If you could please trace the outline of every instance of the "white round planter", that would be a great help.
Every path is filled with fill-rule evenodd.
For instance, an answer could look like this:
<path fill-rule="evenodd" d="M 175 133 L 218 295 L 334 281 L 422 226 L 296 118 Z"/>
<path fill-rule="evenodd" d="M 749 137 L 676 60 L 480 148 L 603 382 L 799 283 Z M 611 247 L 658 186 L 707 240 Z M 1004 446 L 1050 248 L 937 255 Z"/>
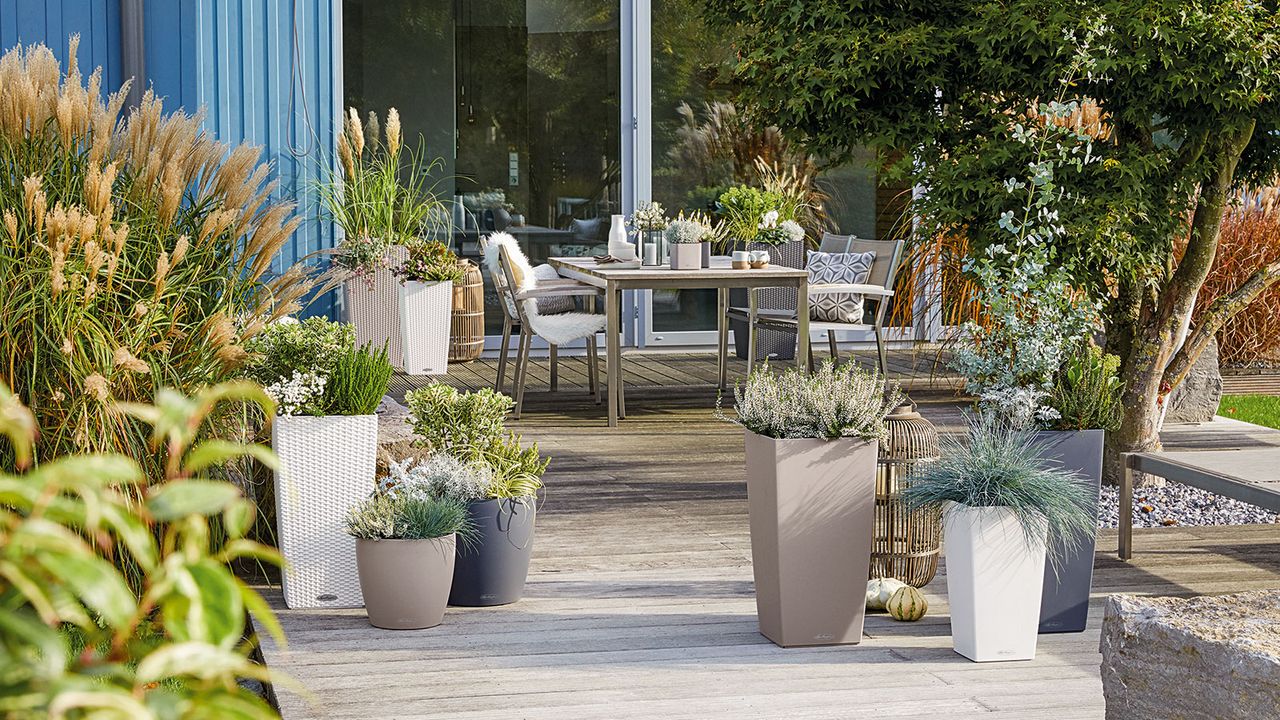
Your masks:
<path fill-rule="evenodd" d="M 944 542 L 948 598 L 950 607 L 953 645 L 956 652 L 976 662 L 1034 659 L 1036 650 L 1046 551 L 1043 544 L 1029 545 L 1022 527 L 1011 510 L 1005 507 L 974 507 L 952 504 L 944 512 Z"/>
<path fill-rule="evenodd" d="M 438 375 L 447 373 L 452 295 L 452 283 L 447 281 L 441 282 L 418 282 L 410 281 L 402 284 L 400 289 L 401 343 L 405 373 L 412 375 Z"/>
<path fill-rule="evenodd" d="M 377 415 L 312 417 L 276 417 L 272 427 L 272 446 L 281 461 L 275 475 L 278 546 L 286 561 L 283 573 L 283 593 L 288 608 L 330 607 L 359 607 L 363 605 L 355 553 L 355 540 L 345 532 L 345 518 L 349 508 L 368 496 L 374 488 L 377 440 Z"/>

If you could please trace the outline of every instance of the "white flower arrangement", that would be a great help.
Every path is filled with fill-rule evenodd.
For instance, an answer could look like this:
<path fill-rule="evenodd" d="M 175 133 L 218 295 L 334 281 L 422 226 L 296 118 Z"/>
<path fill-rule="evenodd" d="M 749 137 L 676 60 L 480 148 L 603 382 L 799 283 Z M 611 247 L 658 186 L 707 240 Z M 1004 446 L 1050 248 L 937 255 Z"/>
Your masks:
<path fill-rule="evenodd" d="M 277 403 L 277 416 L 293 416 L 307 414 L 311 405 L 323 395 L 327 380 L 325 376 L 317 373 L 297 371 L 295 370 L 289 378 L 280 380 L 265 387 L 264 391 Z"/>
<path fill-rule="evenodd" d="M 641 203 L 631 218 L 631 224 L 635 232 L 655 232 L 664 230 L 667 226 L 668 221 L 665 210 L 660 203 L 656 202 Z"/>
<path fill-rule="evenodd" d="M 489 496 L 494 483 L 494 471 L 482 463 L 466 463 L 449 454 L 436 453 L 424 461 L 415 462 L 412 458 L 400 463 L 390 462 L 388 469 L 388 475 L 380 481 L 380 489 L 385 492 L 422 492 L 434 498 L 454 499 L 466 503 L 484 499 Z"/>
<path fill-rule="evenodd" d="M 800 224 L 790 219 L 779 222 L 779 213 L 775 210 L 769 210 L 762 218 L 758 226 L 758 232 L 754 239 L 754 241 L 776 246 L 803 239 L 805 232 Z"/>
<path fill-rule="evenodd" d="M 682 219 L 676 219 L 666 226 L 665 236 L 669 244 L 695 244 L 709 240 L 713 233 L 711 228 L 696 220 Z"/>

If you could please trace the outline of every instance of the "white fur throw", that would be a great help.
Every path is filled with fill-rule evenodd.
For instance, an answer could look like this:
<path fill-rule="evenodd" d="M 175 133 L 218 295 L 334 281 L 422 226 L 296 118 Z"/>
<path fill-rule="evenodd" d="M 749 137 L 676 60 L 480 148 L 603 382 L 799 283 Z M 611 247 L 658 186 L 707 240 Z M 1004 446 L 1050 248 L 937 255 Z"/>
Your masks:
<path fill-rule="evenodd" d="M 602 315 L 574 312 L 563 312 L 555 314 L 541 314 L 538 302 L 526 299 L 523 303 L 523 309 L 528 320 L 532 331 L 550 344 L 561 345 L 583 338 L 603 330 L 607 319 Z M 516 239 L 508 233 L 497 232 L 489 236 L 484 260 L 492 278 L 504 277 L 500 262 L 499 248 L 506 248 L 508 257 L 521 276 L 517 293 L 532 290 L 537 287 L 539 273 L 532 267 Z M 507 295 L 503 293 L 503 300 L 514 313 Z"/>

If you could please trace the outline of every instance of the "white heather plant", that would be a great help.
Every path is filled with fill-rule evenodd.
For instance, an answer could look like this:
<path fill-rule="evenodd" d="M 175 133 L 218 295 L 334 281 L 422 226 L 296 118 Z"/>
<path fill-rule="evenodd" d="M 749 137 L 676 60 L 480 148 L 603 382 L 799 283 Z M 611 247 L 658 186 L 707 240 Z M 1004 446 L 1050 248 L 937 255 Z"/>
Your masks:
<path fill-rule="evenodd" d="M 319 414 L 317 405 L 323 396 L 327 380 L 325 376 L 315 373 L 294 371 L 288 379 L 282 379 L 265 387 L 265 392 L 277 403 L 277 414 L 283 416 L 308 415 Z"/>
<path fill-rule="evenodd" d="M 870 440 L 887 438 L 887 428 L 884 419 L 890 410 L 900 404 L 903 396 L 896 383 L 886 384 L 884 378 L 875 371 L 865 370 L 851 363 L 838 366 L 828 359 L 816 372 L 809 374 L 793 367 L 776 376 L 766 363 L 755 370 L 747 379 L 744 386 L 736 385 L 734 392 L 736 417 L 726 417 L 718 401 L 716 415 L 760 435 L 775 438 L 813 438 L 832 439 L 844 437 L 857 437 Z"/>
<path fill-rule="evenodd" d="M 710 228 L 694 220 L 678 219 L 667 225 L 665 235 L 669 244 L 693 244 L 703 242 L 711 232 Z"/>
<path fill-rule="evenodd" d="M 433 497 L 451 498 L 467 503 L 488 498 L 494 484 L 494 473 L 489 467 L 481 463 L 466 463 L 448 454 L 436 453 L 424 461 L 407 460 L 401 463 L 390 462 L 387 477 L 381 481 L 381 488 L 387 492 L 423 492 Z"/>

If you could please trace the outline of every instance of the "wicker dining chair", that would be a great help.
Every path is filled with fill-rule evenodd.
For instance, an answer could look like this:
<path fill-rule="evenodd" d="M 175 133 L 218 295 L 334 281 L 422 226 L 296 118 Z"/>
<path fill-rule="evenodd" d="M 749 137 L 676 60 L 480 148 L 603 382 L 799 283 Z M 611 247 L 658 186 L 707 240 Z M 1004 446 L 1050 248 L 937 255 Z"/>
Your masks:
<path fill-rule="evenodd" d="M 504 325 L 496 389 L 503 389 L 512 333 L 519 333 L 519 341 L 513 380 L 516 403 L 513 416 L 518 419 L 521 415 L 533 337 L 541 337 L 549 346 L 550 390 L 558 390 L 558 346 L 581 339 L 585 340 L 587 348 L 586 358 L 589 390 L 596 404 L 601 404 L 598 352 L 596 334 L 605 329 L 606 317 L 595 312 L 596 288 L 574 280 L 562 278 L 551 279 L 538 276 L 514 238 L 504 232 L 481 238 L 485 261 L 499 296 L 504 319 Z M 571 309 L 547 314 L 539 310 L 539 301 L 551 298 L 582 298 L 586 312 Z"/>
<path fill-rule="evenodd" d="M 853 253 L 876 252 L 867 281 L 862 284 L 809 284 L 808 289 L 809 299 L 825 294 L 858 294 L 875 303 L 871 322 L 849 323 L 810 320 L 810 330 L 826 331 L 832 360 L 839 361 L 839 354 L 836 333 L 840 331 L 869 330 L 873 332 L 877 346 L 878 365 L 881 373 L 885 373 L 887 368 L 887 353 L 883 333 L 883 325 L 889 303 L 894 293 L 893 289 L 904 245 L 902 240 L 865 240 L 849 235 L 837 235 L 825 233 L 819 248 L 819 252 L 840 253 Z M 731 307 L 727 312 L 729 318 L 747 321 L 749 335 L 747 360 L 749 373 L 753 370 L 756 351 L 756 331 L 761 328 L 797 333 L 796 310 L 758 309 L 754 292 L 748 292 L 749 308 Z M 810 344 L 809 367 L 813 367 L 812 348 Z"/>

